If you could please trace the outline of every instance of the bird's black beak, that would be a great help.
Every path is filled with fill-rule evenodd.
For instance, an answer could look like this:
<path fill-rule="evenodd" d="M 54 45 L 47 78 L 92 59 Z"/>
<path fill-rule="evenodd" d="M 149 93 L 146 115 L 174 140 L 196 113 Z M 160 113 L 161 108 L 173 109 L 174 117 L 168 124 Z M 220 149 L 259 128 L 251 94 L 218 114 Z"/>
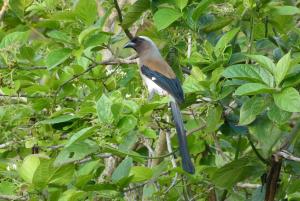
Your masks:
<path fill-rule="evenodd" d="M 130 41 L 124 45 L 124 48 L 134 48 L 136 44 L 134 42 Z"/>

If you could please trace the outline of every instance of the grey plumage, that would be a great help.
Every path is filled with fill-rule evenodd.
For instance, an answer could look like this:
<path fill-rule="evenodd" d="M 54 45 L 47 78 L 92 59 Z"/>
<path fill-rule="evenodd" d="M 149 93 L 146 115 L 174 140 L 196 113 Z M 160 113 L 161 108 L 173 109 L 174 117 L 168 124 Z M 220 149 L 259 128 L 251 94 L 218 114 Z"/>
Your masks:
<path fill-rule="evenodd" d="M 141 75 L 148 89 L 150 96 L 154 93 L 158 93 L 160 95 L 170 95 L 171 99 L 170 103 L 172 114 L 176 129 L 178 138 L 180 154 L 182 159 L 182 166 L 184 170 L 192 174 L 196 171 L 195 170 L 188 151 L 186 135 L 182 118 L 178 104 L 181 104 L 184 100 L 184 96 L 182 88 L 179 81 L 171 68 L 163 58 L 160 53 L 158 49 L 151 39 L 145 37 L 139 36 L 134 38 L 129 42 L 125 46 L 125 48 L 131 48 L 135 49 L 138 54 L 139 59 L 140 69 Z"/>

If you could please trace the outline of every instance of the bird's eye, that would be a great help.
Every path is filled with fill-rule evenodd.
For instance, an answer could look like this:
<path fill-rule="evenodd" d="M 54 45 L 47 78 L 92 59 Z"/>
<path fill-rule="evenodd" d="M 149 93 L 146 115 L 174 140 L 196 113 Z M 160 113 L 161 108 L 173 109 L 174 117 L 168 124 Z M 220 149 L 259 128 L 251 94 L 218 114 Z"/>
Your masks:
<path fill-rule="evenodd" d="M 135 43 L 138 41 L 138 37 L 137 39 L 136 37 L 132 39 L 132 42 Z"/>

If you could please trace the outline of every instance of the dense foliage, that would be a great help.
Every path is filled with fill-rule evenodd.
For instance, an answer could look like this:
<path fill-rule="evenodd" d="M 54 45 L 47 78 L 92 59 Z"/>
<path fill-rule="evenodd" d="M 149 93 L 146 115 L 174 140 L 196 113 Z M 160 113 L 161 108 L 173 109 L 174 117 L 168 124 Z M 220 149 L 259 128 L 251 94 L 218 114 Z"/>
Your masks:
<path fill-rule="evenodd" d="M 203 0 L 199 1 L 189 0 L 121 0 L 117 1 L 79 0 L 0 0 L 0 125 L 0 200 L 202 200 L 218 201 L 265 200 L 300 200 L 299 164 L 300 142 L 297 137 L 300 126 L 299 120 L 300 104 L 299 86 L 300 80 L 300 46 L 299 1 L 293 0 L 272 1 L 268 0 Z M 181 168 L 174 127 L 168 107 L 168 97 L 155 97 L 150 101 L 139 74 L 133 51 L 121 48 L 128 39 L 129 31 L 134 35 L 144 35 L 153 39 L 182 82 L 186 101 L 181 107 L 187 133 L 189 147 L 197 172 L 193 175 L 186 174 Z"/>

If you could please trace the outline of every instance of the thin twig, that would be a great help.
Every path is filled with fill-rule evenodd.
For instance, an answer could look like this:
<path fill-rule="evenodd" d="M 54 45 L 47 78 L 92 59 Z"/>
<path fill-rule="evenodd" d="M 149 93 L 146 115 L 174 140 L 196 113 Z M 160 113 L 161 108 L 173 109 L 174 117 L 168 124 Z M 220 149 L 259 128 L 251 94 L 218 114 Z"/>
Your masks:
<path fill-rule="evenodd" d="M 261 186 L 260 184 L 256 184 L 246 183 L 238 183 L 235 185 L 239 188 L 246 188 L 255 189 Z"/>
<path fill-rule="evenodd" d="M 277 151 L 277 155 L 278 155 L 286 159 L 297 162 L 300 162 L 300 158 L 292 155 L 292 154 L 285 150 L 283 150 L 278 152 Z"/>
<path fill-rule="evenodd" d="M 188 136 L 189 135 L 193 133 L 201 130 L 205 128 L 206 126 L 207 125 L 203 125 L 201 126 L 200 126 L 189 131 L 189 133 L 188 131 L 186 135 Z"/>
<path fill-rule="evenodd" d="M 251 139 L 249 134 L 246 135 L 252 149 L 258 158 L 265 164 L 269 164 L 269 163 L 266 159 L 262 157 L 254 145 Z"/>
<path fill-rule="evenodd" d="M 41 66 L 25 67 L 9 66 L 3 66 L 5 67 L 0 67 L 0 71 L 1 69 L 6 70 L 6 69 L 13 70 L 11 69 L 16 70 L 26 70 L 24 71 L 31 70 L 44 70 L 48 68 L 45 66 Z"/>
<path fill-rule="evenodd" d="M 168 131 L 166 131 L 166 139 L 167 149 L 169 153 L 172 153 L 173 152 L 172 149 L 171 141 L 170 136 L 170 132 Z M 171 184 L 167 190 L 166 190 L 164 194 L 165 194 L 171 190 L 177 183 L 178 173 L 176 173 L 173 179 Z M 172 166 L 174 168 L 178 167 L 177 166 L 174 156 L 175 155 L 170 155 Z"/>
<path fill-rule="evenodd" d="M 117 0 L 114 0 L 115 7 L 117 11 L 118 15 L 119 21 L 123 30 L 129 39 L 132 39 L 133 37 L 131 33 L 130 33 L 128 29 L 124 29 L 122 26 L 123 19 L 122 17 L 122 13 Z"/>
<path fill-rule="evenodd" d="M 22 200 L 23 201 L 28 200 L 28 197 L 26 196 L 22 196 L 8 195 L 0 195 L 0 199 L 3 200 L 15 200 L 13 201 Z"/>
<path fill-rule="evenodd" d="M 279 151 L 280 150 L 288 149 L 290 145 L 295 139 L 299 133 L 300 129 L 300 121 L 295 124 L 297 125 L 295 125 L 290 133 L 286 138 L 280 147 Z"/>
<path fill-rule="evenodd" d="M 93 60 L 88 57 L 85 58 L 87 58 L 93 62 L 93 65 L 92 65 L 82 72 L 74 75 L 74 76 L 67 80 L 62 84 L 59 86 L 55 93 L 54 98 L 53 105 L 53 109 L 54 109 L 56 105 L 56 101 L 58 93 L 60 92 L 65 85 L 76 79 L 90 71 L 96 67 L 100 65 L 112 65 L 129 64 L 136 63 L 136 61 L 135 60 L 119 59 L 111 59 L 105 60 L 101 62 L 97 62 Z"/>

